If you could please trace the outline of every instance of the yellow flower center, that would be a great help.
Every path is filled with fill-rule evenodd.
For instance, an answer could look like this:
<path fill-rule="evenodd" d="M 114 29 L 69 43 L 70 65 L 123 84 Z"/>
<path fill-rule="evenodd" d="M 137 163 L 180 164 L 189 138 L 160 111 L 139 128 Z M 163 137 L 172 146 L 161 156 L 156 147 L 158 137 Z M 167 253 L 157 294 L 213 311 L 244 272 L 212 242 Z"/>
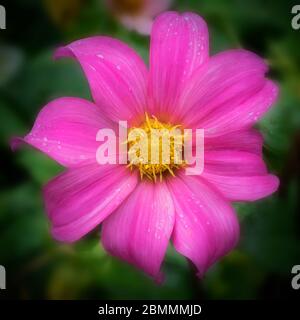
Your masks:
<path fill-rule="evenodd" d="M 129 148 L 128 154 L 129 158 L 129 162 L 128 167 L 132 170 L 136 167 L 139 171 L 142 180 L 145 176 L 152 181 L 156 182 L 158 176 L 161 182 L 164 175 L 169 174 L 175 176 L 174 170 L 175 171 L 185 165 L 184 161 L 182 160 L 184 139 L 183 130 L 180 129 L 181 125 L 173 125 L 169 123 L 163 123 L 153 116 L 151 118 L 146 114 L 144 122 L 138 127 L 134 127 L 129 130 L 127 143 Z"/>

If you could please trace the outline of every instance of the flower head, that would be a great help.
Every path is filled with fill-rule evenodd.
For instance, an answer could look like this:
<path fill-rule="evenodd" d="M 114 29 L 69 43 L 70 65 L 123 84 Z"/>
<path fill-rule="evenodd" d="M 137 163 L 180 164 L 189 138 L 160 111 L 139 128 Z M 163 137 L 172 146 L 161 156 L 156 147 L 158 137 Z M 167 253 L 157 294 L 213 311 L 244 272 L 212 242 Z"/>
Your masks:
<path fill-rule="evenodd" d="M 56 57 L 73 57 L 79 62 L 88 80 L 94 102 L 68 97 L 57 99 L 45 106 L 38 116 L 31 132 L 22 139 L 14 139 L 13 146 L 23 141 L 42 151 L 66 167 L 67 171 L 48 183 L 44 190 L 46 210 L 52 225 L 52 235 L 58 240 L 68 242 L 76 241 L 102 223 L 101 238 L 104 248 L 110 253 L 134 265 L 156 279 L 161 279 L 160 268 L 170 239 L 177 251 L 194 263 L 200 276 L 215 262 L 235 247 L 239 237 L 239 223 L 231 204 L 235 201 L 254 201 L 272 194 L 278 188 L 278 178 L 268 173 L 262 158 L 262 137 L 253 126 L 269 109 L 277 98 L 277 86 L 265 77 L 268 69 L 264 60 L 252 53 L 244 50 L 232 50 L 209 56 L 208 30 L 205 21 L 196 14 L 168 12 L 161 15 L 155 20 L 151 35 L 150 58 L 149 70 L 139 56 L 123 42 L 107 37 L 93 37 L 74 42 L 57 50 Z M 129 134 L 135 128 L 147 136 L 152 129 L 164 129 L 168 132 L 175 128 L 204 129 L 204 169 L 201 175 L 185 175 L 186 164 L 177 165 L 175 159 L 177 152 L 174 140 L 170 150 L 171 162 L 166 166 L 160 161 L 154 165 L 146 161 L 99 165 L 96 161 L 96 154 L 99 144 L 96 140 L 98 129 L 109 128 L 117 132 L 119 120 L 126 120 L 129 125 Z M 135 136 L 139 142 L 142 136 Z M 134 144 L 134 138 L 127 143 Z M 160 158 L 163 151 L 158 149 Z M 179 140 L 184 138 L 179 132 Z"/>

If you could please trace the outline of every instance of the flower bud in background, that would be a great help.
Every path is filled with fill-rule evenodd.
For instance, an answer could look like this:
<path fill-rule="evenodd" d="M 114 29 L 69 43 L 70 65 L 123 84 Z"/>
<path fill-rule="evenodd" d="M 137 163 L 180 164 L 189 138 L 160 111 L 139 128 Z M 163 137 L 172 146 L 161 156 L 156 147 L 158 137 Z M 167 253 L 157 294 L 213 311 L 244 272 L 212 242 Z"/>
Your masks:
<path fill-rule="evenodd" d="M 61 29 L 68 29 L 76 20 L 81 10 L 85 0 L 44 0 L 44 4 L 46 11 L 51 19 L 55 25 Z"/>
<path fill-rule="evenodd" d="M 104 0 L 107 6 L 113 13 L 121 23 L 123 25 L 130 30 L 134 30 L 141 34 L 148 35 L 150 34 L 153 21 L 153 18 L 160 13 L 166 10 L 171 6 L 172 0 Z"/>

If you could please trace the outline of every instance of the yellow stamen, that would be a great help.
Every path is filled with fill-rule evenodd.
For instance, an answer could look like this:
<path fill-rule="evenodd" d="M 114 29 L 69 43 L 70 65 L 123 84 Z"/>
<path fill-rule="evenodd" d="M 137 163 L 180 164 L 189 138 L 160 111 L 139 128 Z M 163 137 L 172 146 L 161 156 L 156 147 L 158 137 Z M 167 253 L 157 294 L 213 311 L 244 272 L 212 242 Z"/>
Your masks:
<path fill-rule="evenodd" d="M 160 122 L 157 118 L 153 116 L 150 118 L 146 112 L 144 124 L 143 122 L 141 126 L 130 128 L 128 136 L 129 158 L 130 158 L 128 166 L 132 170 L 135 168 L 139 169 L 141 181 L 145 177 L 156 183 L 158 176 L 160 181 L 162 181 L 165 174 L 169 174 L 175 178 L 175 170 L 181 168 L 186 164 L 182 161 L 182 157 L 184 138 L 183 130 L 180 130 L 181 125 L 174 125 L 167 123 Z M 131 148 L 138 143 L 147 150 L 148 147 L 147 159 L 142 158 L 142 151 L 139 149 L 132 151 Z M 159 161 L 153 162 L 152 156 L 155 149 L 157 153 Z M 164 154 L 165 148 L 169 148 L 169 158 L 165 159 Z M 134 138 L 129 138 L 134 129 Z M 157 136 L 158 131 L 161 135 Z M 164 141 L 168 142 L 165 146 Z"/>

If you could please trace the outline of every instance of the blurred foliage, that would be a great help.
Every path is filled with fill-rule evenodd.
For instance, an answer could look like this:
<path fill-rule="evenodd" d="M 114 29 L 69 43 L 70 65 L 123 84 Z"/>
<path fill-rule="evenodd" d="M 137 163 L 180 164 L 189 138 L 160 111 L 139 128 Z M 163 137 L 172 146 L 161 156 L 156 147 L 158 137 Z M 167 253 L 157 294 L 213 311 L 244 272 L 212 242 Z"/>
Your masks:
<path fill-rule="evenodd" d="M 158 286 L 133 268 L 107 255 L 99 242 L 99 229 L 75 245 L 62 245 L 51 239 L 47 219 L 43 208 L 41 192 L 42 186 L 62 169 L 51 160 L 35 151 L 26 148 L 14 155 L 9 148 L 9 140 L 12 135 L 21 135 L 28 131 L 41 107 L 53 98 L 61 96 L 77 96 L 90 99 L 90 95 L 87 83 L 78 65 L 69 60 L 54 62 L 52 58 L 53 49 L 60 44 L 95 34 L 111 35 L 128 43 L 137 50 L 147 62 L 148 57 L 149 39 L 121 27 L 105 9 L 101 0 L 56 0 L 11 0 L 4 4 L 9 15 L 7 30 L 0 32 L 0 148 L 1 152 L 0 199 L 0 263 L 7 268 L 8 282 L 4 297 L 66 299 L 85 298 L 156 298 L 209 298 L 214 299 L 287 297 L 292 295 L 290 287 L 292 265 L 300 264 L 299 173 L 300 147 L 300 32 L 290 27 L 292 1 L 248 0 L 205 0 L 175 1 L 173 9 L 195 11 L 202 15 L 209 24 L 212 53 L 235 47 L 243 47 L 258 53 L 269 61 L 271 68 L 270 77 L 280 84 L 281 94 L 278 105 L 258 124 L 265 138 L 264 155 L 270 169 L 281 177 L 281 186 L 278 193 L 265 200 L 249 204 L 235 204 L 242 226 L 242 238 L 238 248 L 211 269 L 203 280 L 198 280 L 194 275 L 193 267 L 170 246 L 164 266 L 166 281 L 162 286 Z"/>

